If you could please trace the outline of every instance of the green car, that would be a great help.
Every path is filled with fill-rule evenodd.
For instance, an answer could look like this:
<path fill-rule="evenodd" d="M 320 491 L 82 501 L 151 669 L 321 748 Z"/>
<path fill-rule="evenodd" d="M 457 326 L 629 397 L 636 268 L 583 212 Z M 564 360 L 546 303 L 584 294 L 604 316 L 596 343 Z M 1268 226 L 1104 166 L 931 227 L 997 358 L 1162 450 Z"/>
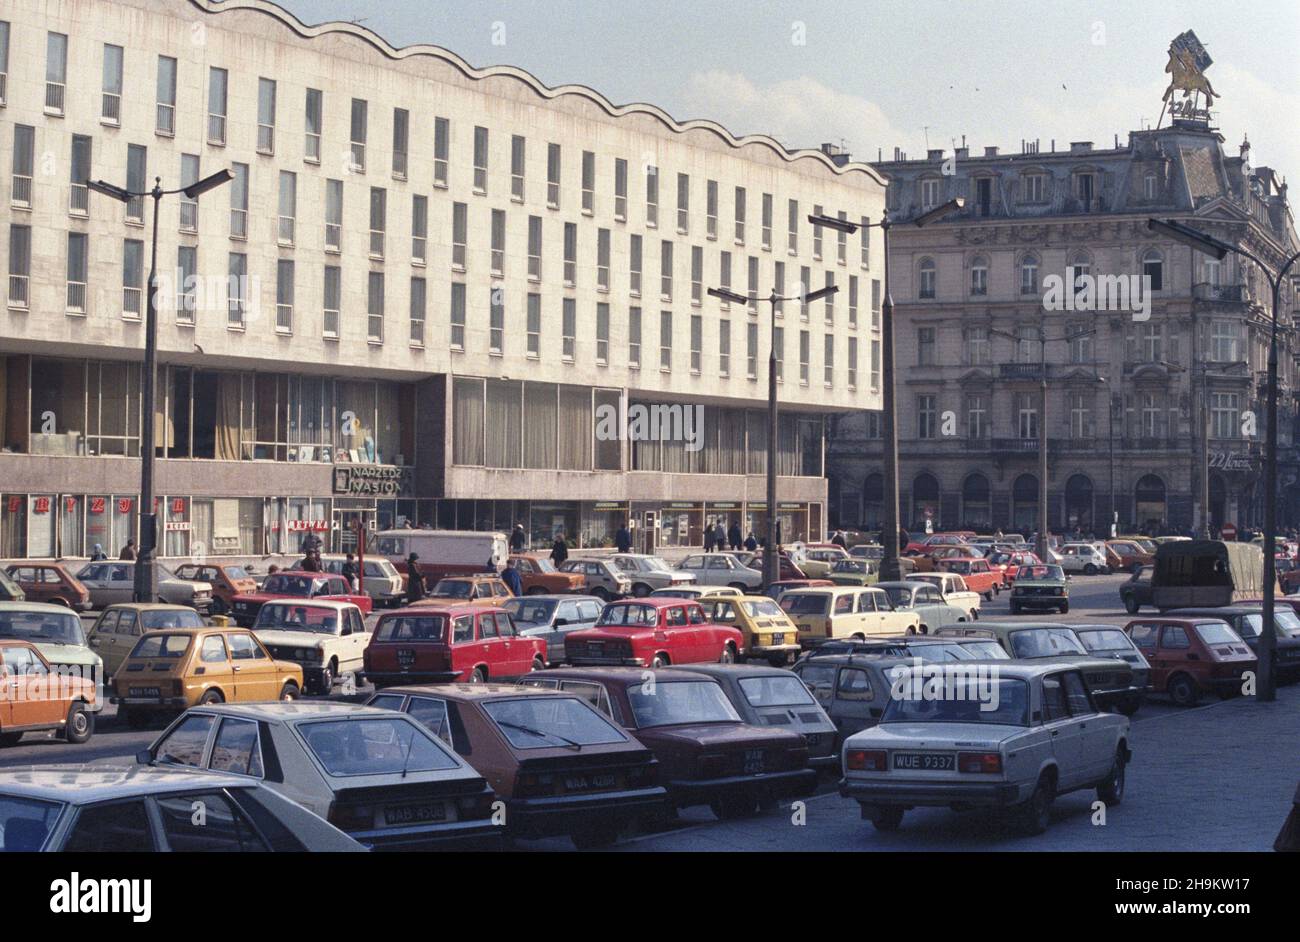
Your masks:
<path fill-rule="evenodd" d="M 1013 585 L 1010 603 L 1010 613 L 1015 615 L 1027 610 L 1032 611 L 1056 610 L 1063 614 L 1069 611 L 1068 577 L 1059 565 L 1037 565 L 1020 570 Z"/>
<path fill-rule="evenodd" d="M 66 607 L 56 604 L 0 601 L 0 640 L 14 639 L 30 642 L 39 650 L 51 667 L 64 669 L 97 683 L 102 680 L 102 659 L 88 644 L 79 615 Z"/>
<path fill-rule="evenodd" d="M 856 558 L 837 560 L 825 577 L 837 585 L 856 586 L 874 585 L 878 580 L 878 573 L 869 560 Z"/>

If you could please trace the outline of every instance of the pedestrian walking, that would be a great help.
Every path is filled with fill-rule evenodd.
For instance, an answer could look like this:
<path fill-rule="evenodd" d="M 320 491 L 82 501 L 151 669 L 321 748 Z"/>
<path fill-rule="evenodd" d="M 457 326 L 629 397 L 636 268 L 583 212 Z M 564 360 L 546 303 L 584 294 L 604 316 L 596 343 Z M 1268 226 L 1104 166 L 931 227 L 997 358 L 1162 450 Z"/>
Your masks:
<path fill-rule="evenodd" d="M 360 591 L 360 570 L 357 564 L 353 553 L 350 552 L 346 554 L 345 562 L 341 568 L 341 573 L 348 582 L 353 592 L 356 593 Z"/>
<path fill-rule="evenodd" d="M 733 522 L 728 532 L 728 539 L 731 550 L 740 550 L 742 547 L 742 534 L 739 525 Z"/>
<path fill-rule="evenodd" d="M 501 578 L 514 596 L 519 596 L 523 595 L 522 581 L 516 565 L 516 559 L 512 557 L 508 560 L 505 568 L 501 574 Z"/>
<path fill-rule="evenodd" d="M 566 561 L 568 557 L 568 552 L 567 545 L 564 538 L 564 531 L 557 531 L 550 556 L 551 561 L 558 567 Z"/>
<path fill-rule="evenodd" d="M 93 547 L 92 553 L 90 557 L 90 561 L 100 561 L 107 560 L 107 555 L 104 551 L 101 544 L 97 543 Z"/>
<path fill-rule="evenodd" d="M 121 551 L 119 556 L 119 560 L 136 560 L 137 554 L 134 539 L 128 539 Z"/>
<path fill-rule="evenodd" d="M 705 553 L 713 552 L 714 546 L 714 529 L 712 519 L 705 524 L 703 539 L 703 547 Z"/>
<path fill-rule="evenodd" d="M 720 552 L 726 548 L 727 544 L 727 534 L 720 520 L 715 526 L 714 537 L 716 550 Z"/>
<path fill-rule="evenodd" d="M 622 553 L 626 553 L 630 552 L 632 541 L 632 536 L 625 520 L 616 533 L 615 538 L 615 542 L 618 552 Z"/>
<path fill-rule="evenodd" d="M 408 575 L 406 595 L 408 605 L 424 598 L 425 594 L 425 586 L 423 577 L 417 563 L 420 556 L 413 552 L 408 555 L 407 562 L 407 571 Z"/>
<path fill-rule="evenodd" d="M 517 522 L 510 536 L 510 549 L 512 553 L 520 553 L 525 549 L 526 543 L 526 535 L 522 524 Z"/>

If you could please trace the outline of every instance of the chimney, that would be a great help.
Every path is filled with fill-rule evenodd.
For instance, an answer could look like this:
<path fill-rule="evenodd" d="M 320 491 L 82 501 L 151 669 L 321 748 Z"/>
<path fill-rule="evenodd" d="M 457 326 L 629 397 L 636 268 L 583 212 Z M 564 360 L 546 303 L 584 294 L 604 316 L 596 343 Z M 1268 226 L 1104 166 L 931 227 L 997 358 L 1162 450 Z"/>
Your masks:
<path fill-rule="evenodd" d="M 986 146 L 984 149 L 984 157 L 994 157 L 998 156 L 999 147 L 995 146 Z"/>
<path fill-rule="evenodd" d="M 932 149 L 927 151 L 927 161 L 942 161 L 944 156 L 944 149 Z"/>
<path fill-rule="evenodd" d="M 955 150 L 955 157 L 963 160 L 969 158 L 969 148 L 963 145 Z"/>
<path fill-rule="evenodd" d="M 1082 142 L 1071 142 L 1070 147 L 1070 153 L 1074 154 L 1085 153 L 1091 153 L 1093 145 L 1091 141 L 1084 141 Z"/>
<path fill-rule="evenodd" d="M 830 158 L 835 165 L 841 167 L 850 162 L 850 154 L 841 146 L 831 143 L 821 143 L 820 148 L 821 152 Z"/>

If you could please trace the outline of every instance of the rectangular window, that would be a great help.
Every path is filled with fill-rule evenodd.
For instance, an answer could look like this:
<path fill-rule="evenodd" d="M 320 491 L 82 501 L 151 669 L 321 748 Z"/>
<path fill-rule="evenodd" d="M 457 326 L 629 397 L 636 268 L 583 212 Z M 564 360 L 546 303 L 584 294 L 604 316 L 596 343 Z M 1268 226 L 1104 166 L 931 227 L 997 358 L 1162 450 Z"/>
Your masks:
<path fill-rule="evenodd" d="M 833 386 L 834 370 L 834 334 L 826 334 L 824 337 L 824 386 L 829 387 Z"/>
<path fill-rule="evenodd" d="M 719 279 L 720 287 L 729 291 L 732 289 L 732 257 L 731 253 L 727 251 L 720 252 L 720 260 Z M 720 308 L 725 311 L 730 309 L 730 302 L 720 297 L 719 302 Z"/>
<path fill-rule="evenodd" d="M 857 386 L 858 362 L 858 338 L 854 337 L 848 337 L 848 353 L 847 372 L 848 386 L 850 390 L 856 390 Z"/>
<path fill-rule="evenodd" d="M 341 233 L 343 217 L 343 184 L 341 180 L 327 179 L 326 185 L 325 233 L 324 240 L 325 251 L 338 253 L 341 249 Z"/>
<path fill-rule="evenodd" d="M 530 281 L 540 281 L 542 270 L 542 220 L 540 216 L 530 216 L 528 226 L 528 249 L 527 275 Z"/>
<path fill-rule="evenodd" d="M 691 301 L 693 305 L 698 306 L 702 303 L 703 291 L 703 248 L 698 246 L 693 246 L 691 250 Z"/>
<path fill-rule="evenodd" d="M 798 249 L 799 205 L 797 200 L 791 199 L 788 203 L 788 223 L 787 250 L 789 255 L 797 255 Z"/>
<path fill-rule="evenodd" d="M 506 216 L 504 210 L 495 209 L 491 210 L 491 220 L 490 237 L 491 241 L 490 258 L 490 271 L 495 275 L 501 275 L 504 271 L 505 249 Z"/>
<path fill-rule="evenodd" d="M 367 333 L 368 341 L 372 343 L 382 343 L 384 339 L 385 293 L 385 281 L 383 272 L 373 271 L 368 273 L 367 296 Z"/>
<path fill-rule="evenodd" d="M 518 202 L 523 202 L 525 197 L 524 189 L 526 164 L 526 139 L 519 135 L 513 135 L 511 141 L 511 198 Z"/>
<path fill-rule="evenodd" d="M 487 193 L 488 151 L 488 129 L 477 125 L 474 129 L 473 162 L 473 188 L 476 193 L 481 195 Z"/>
<path fill-rule="evenodd" d="M 1072 390 L 1068 395 L 1070 411 L 1070 434 L 1073 439 L 1090 439 L 1093 434 L 1091 419 L 1091 394 Z"/>
<path fill-rule="evenodd" d="M 564 242 L 563 249 L 564 253 L 562 277 L 565 285 L 571 287 L 576 284 L 577 240 L 577 227 L 575 223 L 565 223 L 564 232 Z"/>
<path fill-rule="evenodd" d="M 871 324 L 872 330 L 876 331 L 880 330 L 880 323 L 882 300 L 882 285 L 880 279 L 872 279 Z"/>
<path fill-rule="evenodd" d="M 419 347 L 423 347 L 425 338 L 426 304 L 427 292 L 426 280 L 421 277 L 412 277 L 410 284 L 410 344 Z"/>
<path fill-rule="evenodd" d="M 69 213 L 83 217 L 88 214 L 89 204 L 89 189 L 87 185 L 91 171 L 92 142 L 89 136 L 73 134 L 71 145 Z"/>
<path fill-rule="evenodd" d="M 774 309 L 774 314 L 778 317 L 784 316 L 784 300 L 780 300 L 785 293 L 785 262 L 774 262 L 774 277 L 773 294 L 779 299 L 775 302 Z"/>
<path fill-rule="evenodd" d="M 324 269 L 323 310 L 323 337 L 330 339 L 338 339 L 340 330 L 341 291 L 341 270 L 338 266 L 328 265 Z"/>
<path fill-rule="evenodd" d="M 775 327 L 772 332 L 772 340 L 776 369 L 775 373 L 777 382 L 784 383 L 784 353 L 785 345 L 784 341 L 785 327 Z"/>
<path fill-rule="evenodd" d="M 567 362 L 571 362 L 575 359 L 576 341 L 576 301 L 571 298 L 564 298 L 562 304 L 562 358 Z"/>
<path fill-rule="evenodd" d="M 598 230 L 597 251 L 597 288 L 601 291 L 608 291 L 610 287 L 610 263 L 611 239 L 610 230 L 602 228 Z"/>
<path fill-rule="evenodd" d="M 549 142 L 547 156 L 547 207 L 553 209 L 558 209 L 560 205 L 561 157 L 561 145 Z"/>
<path fill-rule="evenodd" d="M 930 366 L 935 365 L 935 327 L 918 327 L 917 334 L 918 366 Z"/>
<path fill-rule="evenodd" d="M 101 122 L 115 126 L 120 126 L 121 112 L 121 99 L 123 88 L 123 60 L 124 52 L 121 46 L 106 43 L 103 48 Z M 224 71 L 213 69 L 213 72 Z"/>
<path fill-rule="evenodd" d="M 258 124 L 256 148 L 258 153 L 273 154 L 276 113 L 276 84 L 274 80 L 259 77 L 258 96 Z"/>
<path fill-rule="evenodd" d="M 292 333 L 293 327 L 294 285 L 294 262 L 290 259 L 279 259 L 277 263 L 276 308 L 276 331 L 283 333 Z"/>
<path fill-rule="evenodd" d="M 810 368 L 810 331 L 800 331 L 800 338 L 799 358 L 800 366 L 800 384 L 805 385 L 809 384 Z"/>
<path fill-rule="evenodd" d="M 658 227 L 658 178 L 657 167 L 647 164 L 646 171 L 646 225 L 650 227 Z"/>
<path fill-rule="evenodd" d="M 673 316 L 671 311 L 661 311 L 660 322 L 660 371 L 671 371 L 672 361 L 672 342 Z"/>
<path fill-rule="evenodd" d="M 718 184 L 716 180 L 708 180 L 706 186 L 706 235 L 709 240 L 715 240 L 717 236 L 718 214 Z"/>
<path fill-rule="evenodd" d="M 428 201 L 427 196 L 416 194 L 412 196 L 412 264 L 423 265 L 427 262 L 428 212 Z"/>
<path fill-rule="evenodd" d="M 661 240 L 661 300 L 671 300 L 673 289 L 673 243 L 668 240 Z"/>
<path fill-rule="evenodd" d="M 813 225 L 812 229 L 813 235 L 813 256 L 814 260 L 822 260 L 823 251 L 824 227 L 819 225 Z M 818 204 L 814 204 L 813 211 L 813 215 L 820 217 L 823 215 L 823 207 Z"/>
<path fill-rule="evenodd" d="M 34 149 L 34 128 L 15 123 L 13 139 L 13 165 L 11 195 L 11 204 L 19 208 L 30 209 L 33 203 Z"/>
<path fill-rule="evenodd" d="M 689 230 L 689 175 L 682 173 L 677 173 L 677 231 L 682 234 L 687 234 Z"/>
<path fill-rule="evenodd" d="M 198 205 L 197 198 L 190 198 L 181 193 L 179 207 L 179 224 L 181 232 L 196 233 L 198 229 Z M 183 189 L 200 180 L 200 159 L 198 155 L 182 154 L 181 161 L 180 185 Z"/>
<path fill-rule="evenodd" d="M 936 401 L 934 395 L 918 395 L 917 400 L 917 416 L 918 420 L 917 437 L 926 440 L 935 438 L 937 429 L 936 422 Z"/>
<path fill-rule="evenodd" d="M 827 326 L 833 325 L 834 321 L 834 300 L 837 294 L 833 292 L 826 295 L 824 302 L 824 319 Z M 835 286 L 834 273 L 829 271 L 825 273 L 825 288 L 831 288 Z"/>
<path fill-rule="evenodd" d="M 351 102 L 350 121 L 350 149 L 349 153 L 350 169 L 352 173 L 364 173 L 366 166 L 366 148 L 368 137 L 368 101 L 354 98 Z"/>
<path fill-rule="evenodd" d="M 752 314 L 757 314 L 758 310 L 759 288 L 759 259 L 752 256 L 747 258 L 747 303 L 748 311 Z"/>
<path fill-rule="evenodd" d="M 870 267 L 870 225 L 868 217 L 862 216 L 860 220 L 859 234 L 860 236 L 860 267 L 866 269 Z"/>
<path fill-rule="evenodd" d="M 393 114 L 393 133 L 392 176 L 399 180 L 406 180 L 408 171 L 409 129 L 409 112 L 405 109 L 395 108 Z"/>
<path fill-rule="evenodd" d="M 701 315 L 696 314 L 691 316 L 690 323 L 690 368 L 692 373 L 699 375 L 702 371 L 702 349 L 703 319 Z"/>
<path fill-rule="evenodd" d="M 7 82 L 9 51 L 9 35 L 10 27 L 8 21 L 0 21 L 0 106 L 4 106 L 7 102 Z"/>
<path fill-rule="evenodd" d="M 634 296 L 640 296 L 642 291 L 643 254 L 643 239 L 641 235 L 635 234 L 630 236 L 629 259 L 629 292 Z"/>
<path fill-rule="evenodd" d="M 984 439 L 988 434 L 987 412 L 984 395 L 972 395 L 966 397 L 967 429 L 967 439 L 978 440 Z"/>
<path fill-rule="evenodd" d="M 761 246 L 763 250 L 770 251 L 772 247 L 773 209 L 773 195 L 765 192 L 762 196 L 761 209 Z"/>
<path fill-rule="evenodd" d="M 467 210 L 466 203 L 453 203 L 452 236 L 452 268 L 463 272 L 466 268 Z"/>
<path fill-rule="evenodd" d="M 125 239 L 123 243 L 122 289 L 123 293 L 122 316 L 127 319 L 138 320 L 142 316 L 143 308 L 144 256 L 144 244 L 142 240 Z"/>
<path fill-rule="evenodd" d="M 966 353 L 966 364 L 971 365 L 989 365 L 991 361 L 990 344 L 988 328 L 980 326 L 965 327 L 964 334 Z"/>
<path fill-rule="evenodd" d="M 849 277 L 848 306 L 848 315 L 850 328 L 856 329 L 858 325 L 859 285 L 859 277 L 855 275 Z"/>
<path fill-rule="evenodd" d="M 529 293 L 527 297 L 526 328 L 526 353 L 529 358 L 539 358 L 540 354 L 541 316 L 541 296 L 536 293 Z"/>
<path fill-rule="evenodd" d="M 466 284 L 454 282 L 451 286 L 449 324 L 450 322 L 450 340 L 451 348 L 456 351 L 463 351 L 465 347 L 466 317 Z"/>
<path fill-rule="evenodd" d="M 9 230 L 9 278 L 8 301 L 10 306 L 27 309 L 30 305 L 29 294 L 29 283 L 31 263 L 31 227 L 11 224 Z"/>
<path fill-rule="evenodd" d="M 1024 392 L 1016 393 L 1014 399 L 1018 437 L 1022 439 L 1038 439 L 1036 397 L 1033 393 Z"/>
<path fill-rule="evenodd" d="M 881 378 L 881 341 L 877 339 L 872 339 L 870 343 L 870 366 L 871 388 L 873 392 L 880 390 Z"/>
<path fill-rule="evenodd" d="M 837 231 L 837 265 L 846 265 L 847 261 L 847 245 L 848 233 L 844 230 Z M 847 213 L 843 211 L 839 211 L 838 218 L 843 222 L 847 222 Z"/>
<path fill-rule="evenodd" d="M 1039 203 L 1045 201 L 1045 187 L 1046 177 L 1042 174 L 1029 174 L 1021 177 L 1021 198 L 1023 202 Z"/>
<path fill-rule="evenodd" d="M 598 303 L 596 309 L 596 358 L 597 364 L 602 366 L 607 365 L 609 360 L 610 310 L 608 303 Z"/>
<path fill-rule="evenodd" d="M 745 239 L 746 201 L 746 190 L 742 187 L 735 187 L 735 243 L 743 246 Z"/>
<path fill-rule="evenodd" d="M 216 67 L 210 67 L 208 89 L 208 115 L 207 142 L 214 145 L 226 145 L 226 124 L 228 104 L 228 70 Z"/>
<path fill-rule="evenodd" d="M 48 31 L 47 36 L 46 61 L 45 112 L 57 116 L 64 115 L 64 102 L 66 87 L 67 47 L 67 35 Z"/>
<path fill-rule="evenodd" d="M 434 126 L 434 170 L 433 181 L 435 186 L 443 188 L 448 187 L 448 173 L 450 140 L 449 119 L 442 117 L 435 117 Z"/>
<path fill-rule="evenodd" d="M 502 355 L 504 351 L 505 310 L 504 287 L 499 284 L 491 286 L 490 295 L 489 353 L 495 355 Z"/>
<path fill-rule="evenodd" d="M 1211 361 L 1218 363 L 1234 362 L 1242 360 L 1240 339 L 1241 333 L 1239 322 L 1227 320 L 1214 320 L 1212 324 L 1211 345 Z"/>
<path fill-rule="evenodd" d="M 319 163 L 321 159 L 321 145 L 323 129 L 323 94 L 319 89 L 307 88 L 305 95 L 305 121 L 304 160 L 310 163 Z"/>
<path fill-rule="evenodd" d="M 370 227 L 369 250 L 370 257 L 380 259 L 384 258 L 386 226 L 386 189 L 379 187 L 371 187 L 370 192 L 370 204 L 369 223 Z"/>
<path fill-rule="evenodd" d="M 1066 336 L 1070 362 L 1074 364 L 1091 364 L 1094 358 L 1093 347 L 1094 332 L 1084 325 L 1071 325 L 1066 327 Z"/>
<path fill-rule="evenodd" d="M 811 271 L 810 267 L 804 266 L 800 270 L 800 281 L 797 289 L 797 293 L 800 298 L 800 308 L 801 320 L 808 321 L 810 316 L 809 309 L 809 304 L 806 299 L 811 290 Z"/>
<path fill-rule="evenodd" d="M 640 307 L 629 307 L 629 336 L 628 363 L 630 368 L 639 369 L 641 364 L 642 311 Z"/>
<path fill-rule="evenodd" d="M 243 253 L 231 252 L 228 259 L 227 316 L 227 328 L 241 329 L 245 327 L 245 318 L 247 302 L 247 255 Z"/>
<path fill-rule="evenodd" d="M 627 161 L 622 158 L 615 158 L 614 216 L 617 221 L 625 221 L 627 214 Z"/>
<path fill-rule="evenodd" d="M 594 213 L 595 183 L 595 153 L 583 150 L 581 164 L 581 209 L 583 213 L 590 215 Z"/>
<path fill-rule="evenodd" d="M 156 133 L 166 136 L 173 136 L 175 132 L 175 120 L 177 65 L 177 59 L 166 56 L 159 56 L 157 66 L 156 93 Z"/>
<path fill-rule="evenodd" d="M 746 328 L 747 344 L 746 367 L 746 375 L 748 380 L 755 380 L 757 376 L 758 346 L 758 324 L 749 321 Z"/>
<path fill-rule="evenodd" d="M 296 174 L 289 171 L 281 171 L 279 177 L 279 200 L 278 207 L 279 215 L 277 235 L 279 244 L 284 245 L 293 245 L 295 238 L 296 216 Z"/>
<path fill-rule="evenodd" d="M 178 324 L 194 325 L 195 320 L 195 282 L 197 263 L 197 249 L 192 246 L 178 246 L 177 278 L 177 298 L 176 319 Z"/>
<path fill-rule="evenodd" d="M 1215 393 L 1211 395 L 1211 436 L 1216 439 L 1232 440 L 1239 438 L 1240 428 L 1238 398 L 1237 394 Z"/>
<path fill-rule="evenodd" d="M 922 210 L 932 208 L 938 205 L 940 188 L 940 181 L 937 179 L 924 179 L 920 181 L 921 201 Z"/>
<path fill-rule="evenodd" d="M 719 320 L 719 377 L 728 378 L 730 374 L 731 334 L 731 319 L 724 318 Z"/>

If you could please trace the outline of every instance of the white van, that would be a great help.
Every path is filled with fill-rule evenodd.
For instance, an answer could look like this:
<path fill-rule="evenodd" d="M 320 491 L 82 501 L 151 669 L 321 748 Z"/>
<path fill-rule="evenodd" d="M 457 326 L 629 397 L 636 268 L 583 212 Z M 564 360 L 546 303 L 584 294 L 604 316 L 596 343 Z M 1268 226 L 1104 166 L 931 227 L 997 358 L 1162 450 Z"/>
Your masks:
<path fill-rule="evenodd" d="M 375 534 L 373 552 L 385 557 L 404 573 L 407 556 L 413 551 L 419 557 L 418 564 L 426 579 L 487 571 L 489 563 L 497 572 L 504 568 L 509 555 L 508 537 L 502 532 L 405 529 L 382 530 Z"/>

